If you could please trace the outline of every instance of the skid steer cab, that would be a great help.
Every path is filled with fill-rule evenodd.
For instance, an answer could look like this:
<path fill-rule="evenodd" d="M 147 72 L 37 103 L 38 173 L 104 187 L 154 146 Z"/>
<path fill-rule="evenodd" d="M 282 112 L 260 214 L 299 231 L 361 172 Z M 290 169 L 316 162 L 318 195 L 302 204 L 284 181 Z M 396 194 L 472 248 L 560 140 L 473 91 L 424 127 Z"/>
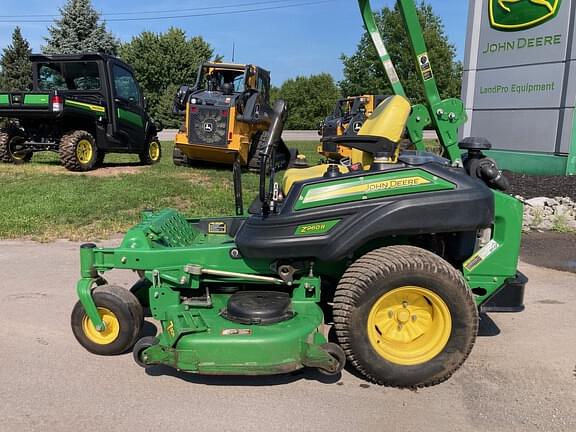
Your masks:
<path fill-rule="evenodd" d="M 192 87 L 185 85 L 180 88 L 175 98 L 174 112 L 183 116 L 184 121 L 176 137 L 173 158 L 174 164 L 181 166 L 189 166 L 200 161 L 232 165 L 236 160 L 255 171 L 260 169 L 259 153 L 267 138 L 267 133 L 272 117 L 272 108 L 270 104 L 270 73 L 263 68 L 253 65 L 248 65 L 217 63 L 206 63 L 200 67 L 196 84 Z M 291 157 L 288 149 L 279 136 L 279 160 L 285 168 Z"/>
<path fill-rule="evenodd" d="M 59 154 L 61 163 L 70 171 L 89 171 L 101 165 L 107 153 L 131 153 L 139 155 L 142 164 L 155 164 L 161 159 L 161 147 L 157 135 L 162 128 L 161 123 L 154 121 L 148 113 L 142 91 L 129 65 L 114 57 L 99 53 L 75 55 L 32 55 L 33 85 L 31 90 L 24 90 L 0 94 L 0 116 L 10 119 L 9 126 L 0 131 L 0 162 L 18 164 L 30 161 L 34 153 L 42 151 L 53 151 Z"/>
<path fill-rule="evenodd" d="M 287 111 L 282 100 L 276 103 L 266 140 L 258 153 L 262 164 L 271 168 L 260 172 L 259 193 L 247 213 L 242 212 L 241 176 L 235 173 L 238 217 L 188 218 L 172 209 L 144 212 L 141 223 L 130 230 L 118 248 L 100 248 L 90 243 L 81 247 L 81 277 L 77 286 L 79 300 L 72 312 L 71 324 L 75 337 L 88 351 L 102 355 L 120 354 L 132 348 L 135 362 L 144 368 L 165 365 L 191 373 L 225 375 L 258 375 L 286 373 L 309 367 L 330 375 L 339 374 L 346 362 L 367 380 L 383 385 L 412 388 L 434 385 L 447 380 L 466 360 L 476 341 L 480 311 L 522 311 L 525 279 L 517 270 L 523 210 L 521 202 L 499 190 L 505 186 L 493 161 L 486 161 L 482 151 L 490 147 L 486 140 L 467 140 L 461 147 L 469 152 L 465 169 L 430 153 L 400 150 L 400 141 L 412 110 L 409 101 L 396 95 L 381 104 L 356 136 L 335 137 L 334 142 L 352 149 L 353 168 L 334 163 L 307 167 L 302 163 L 286 171 L 282 180 L 276 177 L 275 161 Z M 129 290 L 109 284 L 104 277 L 113 269 L 133 270 L 143 277 Z M 141 335 L 145 309 L 160 323 L 160 333 L 155 337 Z M 326 331 L 333 326 L 333 338 Z"/>

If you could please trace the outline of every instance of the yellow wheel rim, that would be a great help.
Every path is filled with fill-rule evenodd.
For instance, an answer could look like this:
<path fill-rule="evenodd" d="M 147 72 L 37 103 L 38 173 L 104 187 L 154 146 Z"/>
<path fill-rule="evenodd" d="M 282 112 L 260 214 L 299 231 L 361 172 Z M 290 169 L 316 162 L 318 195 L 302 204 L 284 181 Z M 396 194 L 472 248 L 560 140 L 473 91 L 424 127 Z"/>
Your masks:
<path fill-rule="evenodd" d="M 431 360 L 441 353 L 447 344 L 451 334 L 452 324 L 451 314 L 445 302 L 436 293 L 424 288 L 412 286 L 407 286 L 390 291 L 384 295 L 372 306 L 368 319 L 368 335 L 371 345 L 378 354 L 388 361 L 400 365 L 408 366 L 422 364 Z"/>
<path fill-rule="evenodd" d="M 89 140 L 83 139 L 77 145 L 76 150 L 76 154 L 78 159 L 80 163 L 85 164 L 89 163 L 92 159 L 93 155 L 93 148 L 92 144 Z"/>
<path fill-rule="evenodd" d="M 13 142 L 14 141 L 10 142 L 9 150 L 11 155 L 13 159 L 18 160 L 22 160 L 26 157 L 27 153 L 22 151 L 15 150 L 12 148 Z"/>
<path fill-rule="evenodd" d="M 105 325 L 105 329 L 102 331 L 98 331 L 88 316 L 85 316 L 82 323 L 82 328 L 85 335 L 91 342 L 100 345 L 107 345 L 113 343 L 118 337 L 120 330 L 120 325 L 118 320 L 114 313 L 112 313 L 109 309 L 98 307 L 98 311 L 101 318 Z"/>
<path fill-rule="evenodd" d="M 149 154 L 150 158 L 152 161 L 156 161 L 159 159 L 160 155 L 160 145 L 157 141 L 153 141 L 150 143 L 149 150 Z"/>

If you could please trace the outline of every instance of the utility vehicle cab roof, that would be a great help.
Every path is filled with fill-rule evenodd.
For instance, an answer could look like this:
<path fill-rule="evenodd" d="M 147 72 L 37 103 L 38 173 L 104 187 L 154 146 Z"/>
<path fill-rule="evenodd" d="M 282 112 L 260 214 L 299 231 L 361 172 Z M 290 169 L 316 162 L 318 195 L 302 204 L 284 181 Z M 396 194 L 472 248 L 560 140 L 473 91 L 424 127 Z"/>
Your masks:
<path fill-rule="evenodd" d="M 106 62 L 111 60 L 122 64 L 126 68 L 133 72 L 133 69 L 127 64 L 120 59 L 114 56 L 102 53 L 86 53 L 84 54 L 63 54 L 53 55 L 35 54 L 31 54 L 29 58 L 33 63 L 48 62 L 67 62 L 98 61 L 102 61 Z"/>

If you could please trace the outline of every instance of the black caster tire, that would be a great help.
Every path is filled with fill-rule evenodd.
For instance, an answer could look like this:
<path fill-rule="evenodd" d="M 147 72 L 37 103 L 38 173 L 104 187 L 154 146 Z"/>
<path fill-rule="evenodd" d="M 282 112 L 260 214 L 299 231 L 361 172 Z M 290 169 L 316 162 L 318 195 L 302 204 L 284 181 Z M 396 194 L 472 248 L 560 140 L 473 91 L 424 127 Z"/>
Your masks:
<path fill-rule="evenodd" d="M 338 345 L 334 343 L 326 343 L 320 347 L 333 357 L 338 363 L 338 368 L 334 371 L 330 371 L 320 368 L 317 370 L 324 375 L 331 376 L 340 374 L 345 367 L 346 363 L 346 355 L 343 349 Z"/>
<path fill-rule="evenodd" d="M 134 360 L 137 364 L 143 368 L 147 368 L 151 366 L 145 363 L 142 358 L 142 353 L 148 348 L 155 345 L 159 342 L 158 338 L 151 336 L 147 336 L 140 339 L 135 345 L 133 351 L 133 356 Z"/>
<path fill-rule="evenodd" d="M 72 332 L 79 343 L 90 352 L 99 355 L 108 356 L 121 354 L 129 350 L 133 347 L 141 332 L 143 324 L 143 309 L 134 295 L 122 287 L 106 285 L 95 288 L 92 295 L 100 315 L 106 326 L 103 331 L 98 331 L 88 317 L 81 303 L 77 302 L 72 312 L 71 321 Z"/>

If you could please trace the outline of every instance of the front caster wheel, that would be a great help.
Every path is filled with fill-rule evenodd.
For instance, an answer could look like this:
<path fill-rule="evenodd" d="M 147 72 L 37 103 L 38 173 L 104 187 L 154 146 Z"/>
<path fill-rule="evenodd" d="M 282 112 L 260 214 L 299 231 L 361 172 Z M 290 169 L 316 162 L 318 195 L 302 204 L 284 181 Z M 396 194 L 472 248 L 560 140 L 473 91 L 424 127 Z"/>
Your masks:
<path fill-rule="evenodd" d="M 320 368 L 317 370 L 321 373 L 325 375 L 332 376 L 340 374 L 344 368 L 346 364 L 346 355 L 343 349 L 339 345 L 332 343 L 326 343 L 320 347 L 325 351 L 332 357 L 336 360 L 337 366 L 335 370 L 328 370 Z"/>
<path fill-rule="evenodd" d="M 159 341 L 157 337 L 147 336 L 142 338 L 138 341 L 134 347 L 133 352 L 133 357 L 136 363 L 141 367 L 146 368 L 151 365 L 146 364 L 143 355 L 144 351 L 152 346 L 156 345 Z"/>
<path fill-rule="evenodd" d="M 141 331 L 143 323 L 143 312 L 140 304 L 134 295 L 125 289 L 120 287 L 106 285 L 96 288 L 93 292 L 92 296 L 100 316 L 105 325 L 105 329 L 97 329 L 85 312 L 84 308 L 80 302 L 75 305 L 71 318 L 71 325 L 73 333 L 80 344 L 89 351 L 95 354 L 107 356 L 121 354 L 132 348 Z"/>

